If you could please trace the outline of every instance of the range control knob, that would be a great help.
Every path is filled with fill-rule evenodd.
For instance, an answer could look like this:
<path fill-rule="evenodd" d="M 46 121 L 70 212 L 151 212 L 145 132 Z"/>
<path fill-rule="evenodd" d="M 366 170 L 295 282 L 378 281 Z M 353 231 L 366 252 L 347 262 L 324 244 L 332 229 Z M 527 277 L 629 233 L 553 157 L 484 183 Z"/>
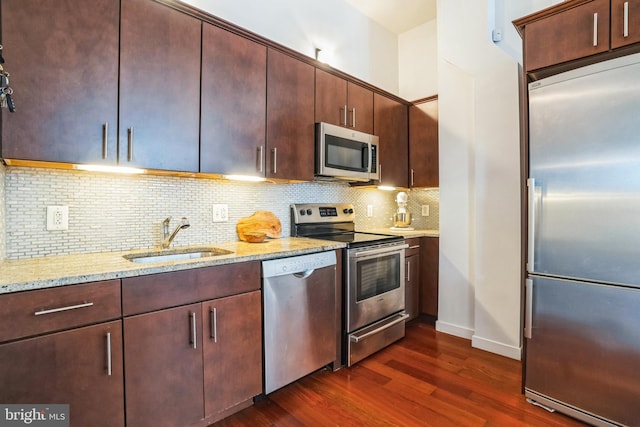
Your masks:
<path fill-rule="evenodd" d="M 312 215 L 312 211 L 311 209 L 307 209 L 306 212 L 307 215 Z"/>
<path fill-rule="evenodd" d="M 300 212 L 299 210 L 300 215 L 305 215 L 306 211 L 304 209 L 300 209 Z"/>
<path fill-rule="evenodd" d="M 343 208 L 343 213 L 346 214 L 350 213 L 349 212 L 349 209 L 345 208 L 344 210 Z"/>

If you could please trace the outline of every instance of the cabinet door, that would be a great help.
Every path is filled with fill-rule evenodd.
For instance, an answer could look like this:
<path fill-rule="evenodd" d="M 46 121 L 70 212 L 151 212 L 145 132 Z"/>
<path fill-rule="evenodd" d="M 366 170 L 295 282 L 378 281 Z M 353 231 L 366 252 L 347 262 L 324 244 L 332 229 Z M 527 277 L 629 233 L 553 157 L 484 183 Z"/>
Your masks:
<path fill-rule="evenodd" d="M 609 0 L 594 0 L 527 24 L 525 29 L 524 48 L 525 68 L 529 71 L 607 51 L 609 47 Z"/>
<path fill-rule="evenodd" d="M 131 427 L 165 425 L 169 426 L 188 425 L 204 418 L 203 395 L 203 371 L 201 329 L 201 303 L 176 308 L 125 318 L 124 325 L 126 413 L 127 425 Z"/>
<path fill-rule="evenodd" d="M 267 149 L 268 153 L 267 177 L 282 179 L 309 181 L 314 179 L 314 137 L 315 133 L 314 124 L 314 67 L 275 50 L 269 49 L 268 54 L 267 89 Z"/>
<path fill-rule="evenodd" d="M 71 427 L 96 426 L 112 427 L 124 425 L 123 365 L 122 360 L 122 321 L 111 322 L 0 345 L 0 402 L 5 404 L 64 403 L 70 405 L 70 423 Z"/>
<path fill-rule="evenodd" d="M 153 1 L 145 0 L 122 0 L 120 64 L 120 102 L 119 159 L 121 165 L 134 166 L 155 169 L 197 172 L 199 165 L 199 143 L 201 24 L 199 20 Z"/>
<path fill-rule="evenodd" d="M 205 333 L 203 339 L 204 363 L 204 385 L 205 415 L 208 417 L 251 399 L 262 392 L 262 326 L 261 291 L 255 291 L 250 293 L 219 299 L 204 303 L 202 316 L 204 323 L 202 329 Z"/>
<path fill-rule="evenodd" d="M 439 185 L 438 110 L 438 100 L 436 98 L 423 103 L 412 105 L 409 109 L 409 153 L 410 187 L 438 187 Z"/>
<path fill-rule="evenodd" d="M 347 99 L 347 83 L 344 79 L 320 69 L 316 69 L 315 82 L 316 80 L 315 95 L 315 121 L 328 123 L 341 126 L 347 126 L 348 121 L 347 116 L 348 112 Z"/>
<path fill-rule="evenodd" d="M 408 107 L 396 101 L 378 94 L 374 95 L 375 116 L 374 120 L 375 126 L 375 135 L 379 136 L 380 185 L 399 187 L 408 187 Z"/>
<path fill-rule="evenodd" d="M 4 68 L 10 75 L 10 84 L 14 91 L 17 112 L 11 113 L 5 108 L 1 109 L 2 123 L 1 155 L 5 158 L 76 163 L 116 163 L 116 145 L 118 96 L 118 45 L 119 3 L 111 0 L 94 0 L 89 6 L 85 0 L 70 0 L 62 2 L 41 0 L 2 0 L 1 4 Z"/>
<path fill-rule="evenodd" d="M 439 244 L 439 238 L 433 237 L 426 237 L 421 238 L 420 267 L 421 290 L 420 291 L 420 312 L 437 318 L 438 310 L 438 286 Z"/>
<path fill-rule="evenodd" d="M 611 47 L 616 48 L 634 43 L 640 42 L 640 1 L 636 0 L 611 0 Z"/>
<path fill-rule="evenodd" d="M 373 92 L 356 84 L 349 82 L 347 87 L 348 95 L 348 112 L 347 116 L 348 120 L 348 127 L 370 134 L 374 133 L 374 101 Z"/>
<path fill-rule="evenodd" d="M 266 104 L 266 47 L 212 25 L 205 23 L 203 27 L 202 92 L 200 172 L 225 174 L 264 175 L 264 159 Z"/>
<path fill-rule="evenodd" d="M 417 317 L 419 313 L 419 296 L 420 284 L 419 271 L 420 273 L 419 264 L 420 256 L 417 254 L 405 257 L 405 269 L 406 273 L 405 282 L 405 310 L 409 316 L 409 321 Z"/>

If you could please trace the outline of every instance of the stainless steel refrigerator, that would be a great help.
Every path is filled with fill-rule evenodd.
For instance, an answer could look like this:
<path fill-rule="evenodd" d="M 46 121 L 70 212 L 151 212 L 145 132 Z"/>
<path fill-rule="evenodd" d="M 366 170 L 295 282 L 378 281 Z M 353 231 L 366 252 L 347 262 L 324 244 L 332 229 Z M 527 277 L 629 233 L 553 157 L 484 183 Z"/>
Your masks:
<path fill-rule="evenodd" d="M 526 352 L 525 363 L 525 395 L 531 400 L 596 425 L 617 425 L 640 426 L 640 53 L 592 65 L 529 83 L 529 123 L 528 236 L 525 323 Z"/>

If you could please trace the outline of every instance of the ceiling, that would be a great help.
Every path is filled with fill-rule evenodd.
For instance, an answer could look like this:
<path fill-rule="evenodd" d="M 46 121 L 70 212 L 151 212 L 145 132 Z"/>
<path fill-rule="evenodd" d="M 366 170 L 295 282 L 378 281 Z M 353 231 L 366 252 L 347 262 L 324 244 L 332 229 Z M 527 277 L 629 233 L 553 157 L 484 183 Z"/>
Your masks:
<path fill-rule="evenodd" d="M 436 18 L 436 4 L 437 0 L 345 0 L 361 12 L 391 31 L 397 34 L 400 34 Z"/>

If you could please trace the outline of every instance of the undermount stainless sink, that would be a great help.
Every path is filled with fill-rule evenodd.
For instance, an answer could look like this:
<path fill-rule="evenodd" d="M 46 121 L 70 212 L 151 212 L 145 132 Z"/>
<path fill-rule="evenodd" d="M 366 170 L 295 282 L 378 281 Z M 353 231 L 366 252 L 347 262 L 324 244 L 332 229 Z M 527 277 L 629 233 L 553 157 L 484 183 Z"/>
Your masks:
<path fill-rule="evenodd" d="M 194 248 L 173 249 L 165 250 L 161 250 L 141 253 L 129 254 L 122 256 L 126 259 L 132 262 L 139 263 L 155 263 L 168 262 L 192 259 L 211 257 L 230 254 L 234 252 L 228 250 L 212 247 L 198 247 Z"/>

